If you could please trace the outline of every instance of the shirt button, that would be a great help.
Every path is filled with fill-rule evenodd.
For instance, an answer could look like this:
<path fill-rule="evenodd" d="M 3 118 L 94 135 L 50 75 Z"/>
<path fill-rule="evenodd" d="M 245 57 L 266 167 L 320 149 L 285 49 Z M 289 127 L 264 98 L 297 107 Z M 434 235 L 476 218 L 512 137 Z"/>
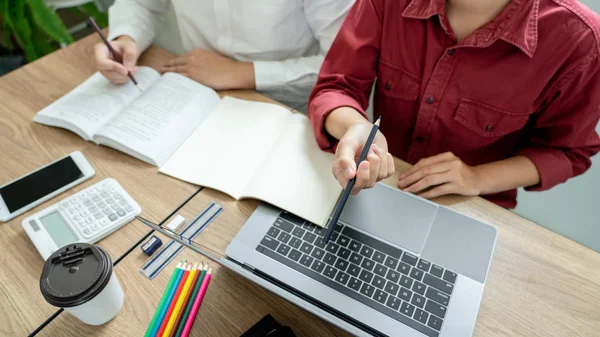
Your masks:
<path fill-rule="evenodd" d="M 392 84 L 391 82 L 387 82 L 385 85 L 385 89 L 389 91 L 390 90 L 392 89 Z"/>
<path fill-rule="evenodd" d="M 423 143 L 425 141 L 425 137 L 419 136 L 414 139 L 419 143 Z"/>
<path fill-rule="evenodd" d="M 485 128 L 486 131 L 490 132 L 494 130 L 494 126 L 492 124 L 488 124 Z"/>
<path fill-rule="evenodd" d="M 447 53 L 449 56 L 453 56 L 455 53 L 455 49 L 449 49 L 447 52 Z"/>
<path fill-rule="evenodd" d="M 427 96 L 426 103 L 431 104 L 435 102 L 433 101 L 435 101 L 433 96 L 429 96 L 428 98 Z"/>

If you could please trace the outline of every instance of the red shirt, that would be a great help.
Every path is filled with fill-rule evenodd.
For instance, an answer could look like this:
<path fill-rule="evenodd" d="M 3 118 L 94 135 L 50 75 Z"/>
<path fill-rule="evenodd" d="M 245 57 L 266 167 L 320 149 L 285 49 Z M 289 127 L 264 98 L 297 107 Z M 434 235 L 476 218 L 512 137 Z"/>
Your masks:
<path fill-rule="evenodd" d="M 337 107 L 349 106 L 364 114 L 375 77 L 374 113 L 376 117 L 383 113 L 381 130 L 387 139 L 390 153 L 412 164 L 423 158 L 450 151 L 469 165 L 478 165 L 521 155 L 531 159 L 539 171 L 541 183 L 529 190 L 548 189 L 586 171 L 591 164 L 590 157 L 600 151 L 600 140 L 595 130 L 600 118 L 600 74 L 599 17 L 575 0 L 514 0 L 494 19 L 458 43 L 446 16 L 444 0 L 357 0 L 345 21 L 323 64 L 318 82 L 311 96 L 308 113 L 319 145 L 324 149 L 332 149 L 335 144 L 323 127 L 327 114 Z M 504 207 L 516 207 L 516 189 L 484 197 Z"/>

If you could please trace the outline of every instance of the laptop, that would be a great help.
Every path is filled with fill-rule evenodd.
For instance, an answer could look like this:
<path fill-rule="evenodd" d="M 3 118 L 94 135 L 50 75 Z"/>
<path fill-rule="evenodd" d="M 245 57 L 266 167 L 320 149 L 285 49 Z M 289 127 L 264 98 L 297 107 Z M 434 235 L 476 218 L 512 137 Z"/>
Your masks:
<path fill-rule="evenodd" d="M 497 236 L 496 228 L 439 205 L 379 183 L 373 189 L 365 190 L 349 199 L 331 240 L 326 246 L 323 242 L 324 229 L 268 204 L 261 204 L 251 216 L 227 248 L 222 264 L 292 302 L 357 336 L 412 336 L 445 337 L 472 336 Z"/>

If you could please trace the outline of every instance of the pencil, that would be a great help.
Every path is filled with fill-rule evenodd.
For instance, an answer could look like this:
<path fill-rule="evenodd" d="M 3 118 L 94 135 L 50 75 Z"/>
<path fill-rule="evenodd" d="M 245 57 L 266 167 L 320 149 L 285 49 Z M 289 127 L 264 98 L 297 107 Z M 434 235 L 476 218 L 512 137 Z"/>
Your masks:
<path fill-rule="evenodd" d="M 337 204 L 331 219 L 329 222 L 326 232 L 323 239 L 325 244 L 329 242 L 340 217 L 346 202 L 356 182 L 356 176 L 349 181 L 340 198 Z M 374 124 L 357 162 L 357 175 L 359 165 L 366 159 L 368 152 L 372 145 L 375 136 L 379 127 L 381 120 L 381 114 Z"/>
<path fill-rule="evenodd" d="M 202 284 L 198 295 L 194 302 L 194 305 L 190 314 L 187 320 L 181 336 L 184 337 L 188 337 L 194 322 L 203 298 L 205 294 L 209 284 L 211 277 L 212 272 L 212 268 L 208 270 L 208 271 Z"/>
<path fill-rule="evenodd" d="M 198 279 L 195 284 L 194 290 L 186 305 L 185 311 L 179 322 L 177 323 L 178 327 L 175 337 L 180 337 L 183 331 L 185 324 L 193 306 L 194 301 L 198 294 L 202 283 L 208 268 L 208 264 L 204 264 L 202 271 Z"/>
<path fill-rule="evenodd" d="M 123 64 L 123 61 L 120 54 L 115 50 L 104 35 L 99 27 L 95 21 L 92 17 L 89 17 L 88 20 L 89 22 L 95 30 L 99 35 L 113 56 L 114 60 L 122 64 Z M 139 90 L 142 91 L 142 90 L 138 83 L 131 72 L 129 70 L 127 74 L 127 75 L 132 81 Z"/>
<path fill-rule="evenodd" d="M 185 283 L 181 293 L 177 301 L 172 314 L 168 322 L 162 337 L 168 337 L 172 333 L 174 329 L 174 325 L 177 319 L 180 314 L 183 303 L 189 292 L 193 280 L 196 279 L 196 275 L 198 268 L 198 263 L 194 266 L 193 266 L 188 277 Z"/>
<path fill-rule="evenodd" d="M 183 263 L 180 261 L 177 265 L 165 290 L 153 317 L 144 336 L 145 337 L 149 337 L 159 316 L 163 306 L 167 299 L 171 289 L 177 278 L 178 272 L 180 270 Z"/>
<path fill-rule="evenodd" d="M 184 286 L 190 273 L 189 265 L 185 271 L 180 283 L 179 284 L 174 297 L 170 304 L 165 316 L 156 335 L 156 337 L 162 336 L 164 332 L 172 314 L 178 300 L 180 296 Z"/>
<path fill-rule="evenodd" d="M 168 308 L 174 296 L 180 282 L 183 276 L 186 265 L 186 263 L 184 263 L 181 268 L 176 271 L 177 275 L 175 282 L 171 286 L 169 290 L 169 294 L 166 300 L 160 309 L 160 313 L 157 318 L 152 327 L 149 334 L 147 332 L 147 337 L 154 337 L 159 329 Z"/>

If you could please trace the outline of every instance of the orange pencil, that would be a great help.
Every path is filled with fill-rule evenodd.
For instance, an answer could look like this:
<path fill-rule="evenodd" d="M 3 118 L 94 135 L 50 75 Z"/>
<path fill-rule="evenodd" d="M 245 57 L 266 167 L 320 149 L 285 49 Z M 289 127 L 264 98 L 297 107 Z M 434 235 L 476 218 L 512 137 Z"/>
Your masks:
<path fill-rule="evenodd" d="M 191 264 L 188 265 L 180 282 L 177 289 L 172 301 L 171 302 L 166 315 L 161 323 L 160 328 L 156 336 L 162 336 L 165 330 L 171 316 L 176 303 L 180 295 L 184 285 L 190 273 Z"/>

